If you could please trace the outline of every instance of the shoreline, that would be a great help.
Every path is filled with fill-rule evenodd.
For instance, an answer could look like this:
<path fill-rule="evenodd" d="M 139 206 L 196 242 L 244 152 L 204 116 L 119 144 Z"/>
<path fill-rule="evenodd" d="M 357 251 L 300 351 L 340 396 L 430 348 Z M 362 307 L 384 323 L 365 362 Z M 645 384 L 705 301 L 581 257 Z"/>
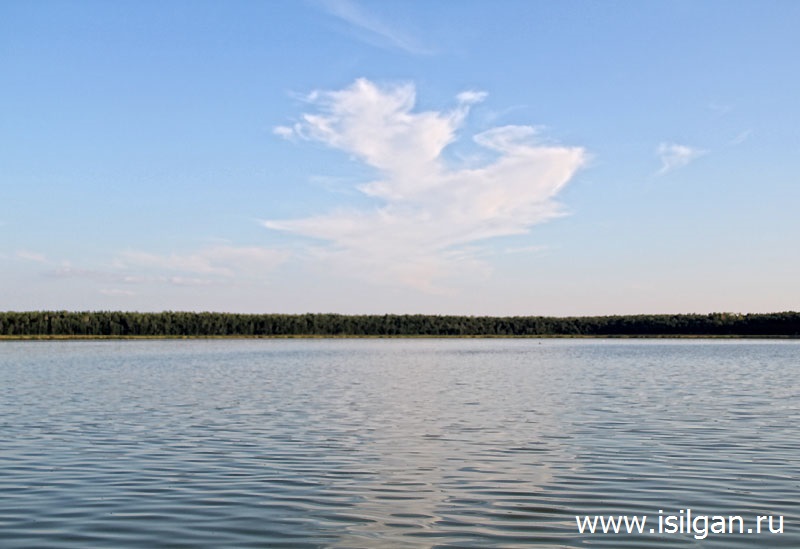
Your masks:
<path fill-rule="evenodd" d="M 0 341 L 77 341 L 128 340 L 221 340 L 298 339 L 658 339 L 736 339 L 789 340 L 800 339 L 798 335 L 694 334 L 663 334 L 659 335 L 629 334 L 588 335 L 572 334 L 503 335 L 339 335 L 296 334 L 282 335 L 118 335 L 48 335 L 31 334 L 27 335 L 0 335 Z"/>

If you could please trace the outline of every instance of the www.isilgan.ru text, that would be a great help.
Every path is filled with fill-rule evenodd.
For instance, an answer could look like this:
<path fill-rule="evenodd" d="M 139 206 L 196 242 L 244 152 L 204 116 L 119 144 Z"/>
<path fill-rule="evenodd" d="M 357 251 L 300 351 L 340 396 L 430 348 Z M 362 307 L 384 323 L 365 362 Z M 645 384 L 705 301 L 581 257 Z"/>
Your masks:
<path fill-rule="evenodd" d="M 784 517 L 780 515 L 759 515 L 748 521 L 738 515 L 711 515 L 695 513 L 690 509 L 681 510 L 677 513 L 667 514 L 660 509 L 657 516 L 651 515 L 591 515 L 575 516 L 578 532 L 584 534 L 691 534 L 696 539 L 704 539 L 710 535 L 741 534 L 782 534 L 784 530 Z"/>

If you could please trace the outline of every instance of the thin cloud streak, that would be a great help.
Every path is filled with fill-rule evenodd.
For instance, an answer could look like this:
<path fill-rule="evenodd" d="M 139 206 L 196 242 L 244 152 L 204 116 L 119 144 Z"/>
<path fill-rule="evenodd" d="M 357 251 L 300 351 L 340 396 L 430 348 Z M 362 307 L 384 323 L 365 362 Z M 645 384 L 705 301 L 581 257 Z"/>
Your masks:
<path fill-rule="evenodd" d="M 48 258 L 43 254 L 26 250 L 20 250 L 15 253 L 17 258 L 27 261 L 38 263 L 46 263 Z"/>
<path fill-rule="evenodd" d="M 114 297 L 127 297 L 134 296 L 137 294 L 134 292 L 129 290 L 125 290 L 121 289 L 112 288 L 110 289 L 100 289 L 99 293 L 105 296 Z"/>
<path fill-rule="evenodd" d="M 66 262 L 43 273 L 47 277 L 65 279 L 82 279 L 110 285 L 164 285 L 184 287 L 198 287 L 216 285 L 230 286 L 246 280 L 262 279 L 288 259 L 290 254 L 284 250 L 256 247 L 212 246 L 192 253 L 162 255 L 138 251 L 128 251 L 120 253 L 108 265 L 98 268 L 77 268 Z M 106 287 L 98 289 L 102 294 L 106 290 L 116 292 L 108 295 L 129 295 L 130 290 Z"/>
<path fill-rule="evenodd" d="M 131 251 L 120 254 L 116 263 L 123 268 L 143 268 L 230 278 L 243 275 L 256 275 L 273 270 L 288 258 L 288 253 L 284 251 L 257 247 L 214 246 L 194 253 L 162 255 Z M 194 286 L 199 279 L 188 279 L 180 277 L 172 277 L 176 281 L 182 282 L 191 281 Z"/>
<path fill-rule="evenodd" d="M 657 153 L 663 165 L 656 175 L 663 175 L 671 171 L 685 166 L 694 160 L 706 154 L 706 151 L 679 144 L 671 143 L 661 143 L 657 149 Z"/>
<path fill-rule="evenodd" d="M 470 272 L 487 274 L 488 266 L 462 247 L 489 238 L 527 233 L 530 227 L 562 214 L 554 197 L 584 163 L 587 156 L 582 148 L 538 144 L 537 129 L 529 126 L 506 126 L 493 128 L 474 136 L 473 140 L 495 157 L 493 161 L 471 169 L 451 169 L 443 159 L 443 150 L 455 141 L 471 106 L 487 97 L 484 92 L 470 91 L 460 93 L 452 110 L 415 112 L 416 92 L 412 83 L 382 86 L 361 78 L 343 90 L 311 93 L 308 100 L 317 107 L 317 112 L 304 114 L 291 130 L 278 132 L 286 137 L 317 141 L 351 155 L 380 172 L 381 179 L 360 185 L 357 190 L 381 203 L 372 209 L 343 209 L 319 216 L 290 220 L 265 220 L 265 227 L 330 242 L 312 249 L 313 256 L 341 272 L 359 276 L 374 282 L 410 286 L 433 293 L 446 290 L 438 282 Z"/>
<path fill-rule="evenodd" d="M 748 140 L 752 133 L 752 129 L 748 129 L 739 133 L 732 141 L 731 139 L 730 145 L 739 145 L 743 143 Z"/>
<path fill-rule="evenodd" d="M 415 55 L 432 55 L 435 51 L 421 44 L 419 40 L 414 37 L 399 30 L 393 26 L 382 21 L 374 15 L 367 12 L 355 2 L 350 0 L 327 0 L 322 3 L 327 12 L 350 25 L 354 30 L 355 37 L 372 45 L 383 48 L 396 49 Z"/>

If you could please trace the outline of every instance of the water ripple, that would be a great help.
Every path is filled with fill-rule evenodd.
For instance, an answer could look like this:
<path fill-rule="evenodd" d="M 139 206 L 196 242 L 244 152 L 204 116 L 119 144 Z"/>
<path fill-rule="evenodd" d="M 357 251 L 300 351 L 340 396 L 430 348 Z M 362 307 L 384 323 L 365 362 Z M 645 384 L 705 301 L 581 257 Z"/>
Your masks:
<path fill-rule="evenodd" d="M 435 340 L 272 341 L 52 342 L 5 342 L 0 349 L 0 546 L 4 548 L 55 547 L 554 547 L 800 547 L 800 392 L 796 376 L 798 342 Z M 689 508 L 710 515 L 784 515 L 784 534 L 710 536 L 701 542 L 689 534 L 579 534 L 575 515 L 655 515 Z"/>

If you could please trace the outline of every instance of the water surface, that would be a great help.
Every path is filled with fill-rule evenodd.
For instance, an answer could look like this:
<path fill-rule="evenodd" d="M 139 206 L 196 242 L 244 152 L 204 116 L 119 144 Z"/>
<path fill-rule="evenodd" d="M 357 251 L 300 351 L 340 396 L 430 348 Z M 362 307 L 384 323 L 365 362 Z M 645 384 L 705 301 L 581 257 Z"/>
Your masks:
<path fill-rule="evenodd" d="M 798 341 L 455 340 L 239 340 L 2 342 L 0 355 L 0 547 L 32 547 L 585 547 L 800 547 L 800 387 L 798 381 Z M 700 542 L 690 534 L 579 534 L 574 515 L 643 514 L 674 513 L 687 508 L 710 515 L 784 515 L 784 534 L 712 535 Z"/>

